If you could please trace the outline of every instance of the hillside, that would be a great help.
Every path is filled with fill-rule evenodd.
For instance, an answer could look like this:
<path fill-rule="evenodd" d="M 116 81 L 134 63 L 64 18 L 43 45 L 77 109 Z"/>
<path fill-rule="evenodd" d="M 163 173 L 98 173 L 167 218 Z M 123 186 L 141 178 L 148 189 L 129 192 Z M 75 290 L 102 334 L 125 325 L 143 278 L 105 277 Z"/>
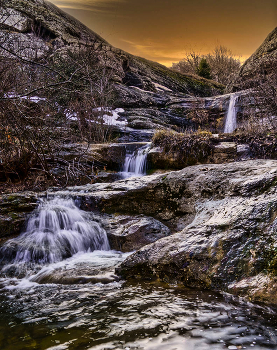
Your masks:
<path fill-rule="evenodd" d="M 244 88 L 252 87 L 257 79 L 258 81 L 261 75 L 269 78 L 276 73 L 277 59 L 277 26 L 266 38 L 260 46 L 245 62 L 241 68 L 239 73 L 232 88 L 234 91 L 238 91 Z"/>
<path fill-rule="evenodd" d="M 128 86 L 134 86 L 144 90 L 159 93 L 155 84 L 159 84 L 175 92 L 190 93 L 202 96 L 217 94 L 222 91 L 222 86 L 214 82 L 199 78 L 173 73 L 167 68 L 161 65 L 129 54 L 113 47 L 98 35 L 74 18 L 70 16 L 49 2 L 41 0 L 5 0 L 1 2 L 2 12 L 1 37 L 8 35 L 8 45 L 5 41 L 3 46 L 11 48 L 16 44 L 20 46 L 20 53 L 26 56 L 42 60 L 50 57 L 56 52 L 66 54 L 68 50 L 74 51 L 81 46 L 93 48 L 100 62 L 105 65 L 113 68 L 114 72 L 113 78 L 114 82 Z M 130 90 L 131 97 L 134 93 Z"/>

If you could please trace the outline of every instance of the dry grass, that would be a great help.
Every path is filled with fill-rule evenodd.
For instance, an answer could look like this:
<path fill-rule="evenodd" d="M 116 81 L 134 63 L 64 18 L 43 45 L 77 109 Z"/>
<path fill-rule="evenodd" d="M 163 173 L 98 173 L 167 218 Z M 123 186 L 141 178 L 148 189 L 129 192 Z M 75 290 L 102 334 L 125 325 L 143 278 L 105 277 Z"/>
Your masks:
<path fill-rule="evenodd" d="M 213 152 L 214 147 L 211 140 L 212 136 L 212 133 L 208 131 L 199 130 L 193 133 L 179 133 L 171 131 L 165 130 L 160 130 L 155 133 L 152 140 L 153 145 L 162 148 L 164 153 L 169 157 L 174 156 L 177 160 L 179 164 L 183 166 L 192 165 L 200 163 L 206 162 Z"/>

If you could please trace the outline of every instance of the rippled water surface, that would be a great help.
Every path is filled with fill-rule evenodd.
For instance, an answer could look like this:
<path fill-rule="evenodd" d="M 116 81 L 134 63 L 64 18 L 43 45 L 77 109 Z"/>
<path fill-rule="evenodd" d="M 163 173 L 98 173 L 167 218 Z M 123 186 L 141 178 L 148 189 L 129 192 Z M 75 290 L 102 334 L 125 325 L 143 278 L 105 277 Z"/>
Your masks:
<path fill-rule="evenodd" d="M 231 298 L 230 296 L 156 284 L 128 284 L 118 280 L 114 269 L 129 255 L 109 250 L 106 232 L 85 213 L 78 209 L 72 200 L 57 199 L 42 202 L 29 221 L 26 231 L 18 237 L 5 243 L 0 251 L 1 258 L 0 285 L 0 350 L 49 349 L 55 350 L 74 349 L 101 349 L 194 350 L 245 349 L 277 349 L 277 311 Z"/>
<path fill-rule="evenodd" d="M 55 284 L 41 285 L 24 280 L 12 280 L 2 279 L 0 297 L 0 348 L 4 350 L 43 349 L 152 349 L 166 350 L 193 349 L 277 349 L 277 322 L 276 313 L 272 310 L 241 301 L 234 300 L 230 296 L 179 288 L 166 288 L 165 286 L 149 284 L 128 285 L 117 282 L 106 284 L 62 285 Z"/>

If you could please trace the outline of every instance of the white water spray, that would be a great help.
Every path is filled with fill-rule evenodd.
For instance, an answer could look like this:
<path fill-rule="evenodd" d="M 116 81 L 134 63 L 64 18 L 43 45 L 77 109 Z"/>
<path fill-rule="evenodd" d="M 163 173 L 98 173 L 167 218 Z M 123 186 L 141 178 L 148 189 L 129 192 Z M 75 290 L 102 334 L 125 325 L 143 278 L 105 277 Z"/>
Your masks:
<path fill-rule="evenodd" d="M 150 143 L 147 144 L 131 153 L 132 154 L 128 153 L 126 155 L 122 173 L 122 176 L 125 178 L 133 176 L 142 176 L 146 175 L 147 165 L 147 155 L 150 148 Z"/>
<path fill-rule="evenodd" d="M 237 127 L 237 119 L 236 121 L 237 110 L 236 103 L 238 99 L 238 96 L 235 94 L 231 94 L 230 97 L 229 106 L 227 115 L 224 129 L 224 133 L 232 133 Z"/>
<path fill-rule="evenodd" d="M 58 262 L 75 254 L 81 252 L 89 252 L 95 250 L 109 250 L 110 248 L 105 230 L 101 228 L 97 222 L 89 220 L 86 213 L 77 208 L 72 199 L 66 199 L 55 198 L 57 199 L 43 201 L 28 222 L 26 232 L 22 233 L 19 237 L 9 240 L 1 249 L 0 253 L 5 261 L 15 263 L 37 263 L 41 264 Z"/>

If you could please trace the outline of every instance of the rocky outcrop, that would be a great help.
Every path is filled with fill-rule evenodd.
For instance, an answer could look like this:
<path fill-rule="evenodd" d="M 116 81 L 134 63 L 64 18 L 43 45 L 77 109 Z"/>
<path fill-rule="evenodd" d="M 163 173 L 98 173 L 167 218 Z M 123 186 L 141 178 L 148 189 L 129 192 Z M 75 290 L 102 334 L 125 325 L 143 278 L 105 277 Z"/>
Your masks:
<path fill-rule="evenodd" d="M 47 196 L 74 197 L 82 209 L 92 212 L 106 228 L 113 248 L 128 251 L 141 247 L 138 251 L 129 256 L 117 271 L 126 279 L 159 279 L 168 283 L 180 283 L 186 286 L 228 291 L 239 295 L 248 296 L 251 300 L 275 303 L 274 293 L 277 273 L 277 229 L 277 160 L 251 160 L 226 164 L 212 164 L 192 166 L 179 171 L 123 180 L 108 184 L 97 184 L 69 188 L 65 191 L 48 191 Z"/>
<path fill-rule="evenodd" d="M 76 188 L 71 188 L 65 193 L 59 192 L 59 195 L 69 195 L 78 197 L 82 207 L 88 210 L 97 209 L 103 212 L 134 215 L 140 214 L 153 217 L 169 227 L 173 234 L 145 246 L 127 258 L 118 271 L 124 278 L 149 279 L 160 279 L 169 283 L 181 283 L 187 286 L 224 290 L 242 295 L 249 295 L 254 300 L 271 302 L 272 289 L 266 289 L 266 285 L 274 286 L 276 271 L 276 223 L 277 203 L 276 199 L 277 161 L 269 160 L 255 160 L 221 165 L 205 165 L 189 167 L 176 172 L 126 180 L 107 185 L 99 184 L 82 187 L 83 194 Z M 255 282 L 262 279 L 264 283 L 259 285 Z"/>
<path fill-rule="evenodd" d="M 160 196 L 161 181 L 168 214 L 173 211 L 179 222 L 178 229 L 183 228 L 180 232 L 160 240 L 141 249 L 129 257 L 120 268 L 120 273 L 126 278 L 158 278 L 170 283 L 180 282 L 187 286 L 225 290 L 244 295 L 250 295 L 252 300 L 259 300 L 271 302 L 270 296 L 275 282 L 276 268 L 276 218 L 277 206 L 276 195 L 277 161 L 249 161 L 241 163 L 234 163 L 227 165 L 214 165 L 191 167 L 178 172 L 169 173 L 165 178 L 158 176 L 149 180 L 146 192 L 152 191 L 154 182 L 156 184 L 155 193 Z M 140 205 L 149 213 L 147 201 Z M 175 196 L 175 208 L 173 209 L 172 201 Z M 132 203 L 136 201 L 134 191 Z M 259 284 L 258 280 L 264 280 L 263 284 Z M 158 210 L 155 217 L 160 217 Z M 190 220 L 188 220 L 188 212 L 190 212 Z M 158 202 L 163 206 L 162 199 Z M 124 197 L 128 196 L 128 190 Z M 267 289 L 268 285 L 273 287 Z"/>
<path fill-rule="evenodd" d="M 237 91 L 243 88 L 248 87 L 252 87 L 252 81 L 255 81 L 255 78 L 261 79 L 259 77 L 260 73 L 263 77 L 268 76 L 276 73 L 277 51 L 277 26 L 267 37 L 260 47 L 256 51 L 256 52 L 247 59 L 241 68 L 238 76 L 235 82 L 229 89 L 230 90 Z"/>
<path fill-rule="evenodd" d="M 166 92 L 161 100 L 161 94 L 150 93 L 130 86 L 129 90 L 135 92 L 136 98 L 125 99 L 127 102 L 120 100 L 119 105 L 123 106 L 124 110 L 119 113 L 120 117 L 126 121 L 125 127 L 117 127 L 117 132 L 119 135 L 118 142 L 150 141 L 155 131 L 164 129 L 181 130 L 197 130 L 198 128 L 211 131 L 215 133 L 223 132 L 231 94 L 227 94 L 213 97 L 192 97 L 182 96 L 178 93 Z M 247 90 L 237 93 L 238 98 L 236 104 L 238 125 L 243 120 L 244 106 L 249 105 L 250 98 Z M 147 99 L 149 94 L 152 99 L 156 99 L 156 103 L 152 103 L 150 99 Z M 147 103 L 153 107 L 147 107 Z"/>
<path fill-rule="evenodd" d="M 11 237 L 20 233 L 26 221 L 27 215 L 33 211 L 37 206 L 37 202 L 38 198 L 36 194 L 31 192 L 27 193 L 16 194 L 2 195 L 0 197 L 0 244 L 2 244 L 6 239 Z"/>
<path fill-rule="evenodd" d="M 163 130 L 156 132 L 152 140 L 152 147 L 148 154 L 148 162 L 149 168 L 153 171 L 159 169 L 170 170 L 178 170 L 190 165 L 215 163 L 217 164 L 235 161 L 241 161 L 249 159 L 277 159 L 277 141 L 274 133 L 267 130 L 261 130 L 261 132 L 258 127 L 252 130 L 241 129 L 236 131 L 232 134 L 213 134 L 210 132 L 200 130 L 192 133 L 179 133 L 168 130 Z"/>
<path fill-rule="evenodd" d="M 172 151 L 169 152 L 161 147 L 154 147 L 149 150 L 147 158 L 149 171 L 154 172 L 161 170 L 178 170 L 190 165 L 203 164 L 216 164 L 229 163 L 235 161 L 239 161 L 251 159 L 252 155 L 249 144 L 241 144 L 237 142 L 224 141 L 220 141 L 220 143 L 216 137 L 211 139 L 211 143 L 206 143 L 206 156 L 203 158 L 203 152 L 205 152 L 203 148 L 203 141 L 199 140 L 199 149 L 197 144 L 193 146 L 198 150 L 192 154 L 187 156 L 183 154 L 181 150 L 176 152 Z"/>
<path fill-rule="evenodd" d="M 61 60 L 61 66 L 65 65 L 64 60 L 69 51 L 77 53 L 81 50 L 87 49 L 93 52 L 92 56 L 95 68 L 100 70 L 104 65 L 112 86 L 112 97 L 110 103 L 115 108 L 124 108 L 126 116 L 126 124 L 112 126 L 113 136 L 123 142 L 144 141 L 149 141 L 155 130 L 166 127 L 172 128 L 177 127 L 185 128 L 194 126 L 194 124 L 183 110 L 179 108 L 178 102 L 193 95 L 200 97 L 211 96 L 222 94 L 224 86 L 215 82 L 196 76 L 186 75 L 173 71 L 158 63 L 134 56 L 113 47 L 98 35 L 78 21 L 47 1 L 39 0 L 2 0 L 0 6 L 1 11 L 0 22 L 0 56 L 13 59 L 20 57 L 43 65 Z M 172 103 L 177 105 L 170 107 Z M 69 106 L 63 106 L 66 110 Z"/>

